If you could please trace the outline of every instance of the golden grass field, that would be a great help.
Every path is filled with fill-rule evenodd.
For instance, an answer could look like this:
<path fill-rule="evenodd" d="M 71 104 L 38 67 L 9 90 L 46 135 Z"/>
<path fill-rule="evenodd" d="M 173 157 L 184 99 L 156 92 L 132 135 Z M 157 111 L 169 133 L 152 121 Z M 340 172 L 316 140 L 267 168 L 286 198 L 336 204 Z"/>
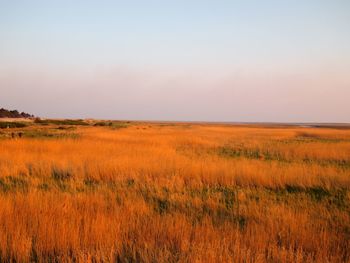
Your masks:
<path fill-rule="evenodd" d="M 57 123 L 34 123 L 25 127 L 0 129 L 0 262 L 350 262 L 350 129 L 289 127 L 275 126 L 172 123 L 142 123 L 130 122 L 99 126 L 61 125 Z"/>

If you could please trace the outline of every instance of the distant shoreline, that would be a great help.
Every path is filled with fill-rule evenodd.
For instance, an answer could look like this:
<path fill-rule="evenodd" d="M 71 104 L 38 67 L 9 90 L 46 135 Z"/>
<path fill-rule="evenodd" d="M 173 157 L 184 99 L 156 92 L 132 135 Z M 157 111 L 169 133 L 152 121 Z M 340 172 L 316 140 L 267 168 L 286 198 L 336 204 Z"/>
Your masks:
<path fill-rule="evenodd" d="M 87 118 L 85 119 L 80 119 L 78 120 L 93 121 L 111 121 L 134 122 L 160 124 L 169 124 L 173 123 L 178 124 L 188 124 L 223 125 L 251 126 L 257 126 L 262 127 L 260 126 L 277 127 L 294 127 L 317 128 L 329 128 L 346 129 L 350 129 L 350 123 L 324 123 L 314 122 L 316 123 L 308 122 L 294 122 L 296 123 L 290 122 L 233 122 L 199 121 L 174 121 L 168 120 L 170 121 L 160 120 L 159 121 L 153 120 L 127 120 L 105 119 L 97 119 Z M 32 118 L 13 118 L 1 117 L 0 122 L 32 122 L 35 120 Z M 41 118 L 44 120 L 74 120 L 76 119 L 62 118 Z"/>

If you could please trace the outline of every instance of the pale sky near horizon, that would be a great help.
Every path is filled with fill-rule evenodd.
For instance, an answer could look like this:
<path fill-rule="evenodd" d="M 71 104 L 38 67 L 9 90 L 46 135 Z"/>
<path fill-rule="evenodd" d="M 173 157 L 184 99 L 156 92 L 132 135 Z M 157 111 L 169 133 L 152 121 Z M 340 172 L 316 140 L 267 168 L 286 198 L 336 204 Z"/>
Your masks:
<path fill-rule="evenodd" d="M 99 118 L 104 119 L 263 122 L 350 122 L 350 1 L 346 0 L 226 1 L 103 1 L 48 1 L 0 0 L 0 107 L 29 112 L 41 117 L 64 118 Z"/>

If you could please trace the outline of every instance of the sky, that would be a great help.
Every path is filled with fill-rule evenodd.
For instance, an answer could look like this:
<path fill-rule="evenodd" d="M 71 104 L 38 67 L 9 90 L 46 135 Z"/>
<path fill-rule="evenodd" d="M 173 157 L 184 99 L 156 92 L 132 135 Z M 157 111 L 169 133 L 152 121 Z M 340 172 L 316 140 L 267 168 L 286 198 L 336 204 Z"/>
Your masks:
<path fill-rule="evenodd" d="M 40 117 L 55 118 L 82 118 L 138 120 L 201 121 L 234 122 L 350 122 L 350 0 L 283 0 L 208 1 L 182 0 L 136 1 L 78 0 L 72 1 L 0 0 L 0 107 L 28 112 Z"/>

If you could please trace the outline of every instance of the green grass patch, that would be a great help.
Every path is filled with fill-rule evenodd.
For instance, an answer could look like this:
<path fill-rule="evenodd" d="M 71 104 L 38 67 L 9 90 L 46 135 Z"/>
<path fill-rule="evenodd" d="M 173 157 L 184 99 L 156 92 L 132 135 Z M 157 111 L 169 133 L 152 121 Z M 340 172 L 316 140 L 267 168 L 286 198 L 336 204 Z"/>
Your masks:
<path fill-rule="evenodd" d="M 107 127 L 112 127 L 113 126 L 113 122 L 98 122 L 94 124 L 94 126 Z"/>
<path fill-rule="evenodd" d="M 126 122 L 118 122 L 120 121 L 116 122 L 110 121 L 109 122 L 101 121 L 102 122 L 97 122 L 93 125 L 95 126 L 104 127 L 109 127 L 113 129 L 126 128 L 130 126 L 130 124 Z"/>
<path fill-rule="evenodd" d="M 0 122 L 0 127 L 1 129 L 10 128 L 23 128 L 28 126 L 28 124 L 21 122 Z"/>
<path fill-rule="evenodd" d="M 22 136 L 28 138 L 50 139 L 62 139 L 66 138 L 77 139 L 81 136 L 80 135 L 76 133 L 66 132 L 62 132 L 47 130 L 26 130 L 28 131 L 23 131 L 23 132 Z"/>
<path fill-rule="evenodd" d="M 67 119 L 63 120 L 47 119 L 43 120 L 39 119 L 35 119 L 34 122 L 34 123 L 42 125 L 51 125 L 49 124 L 58 125 L 73 125 L 88 126 L 89 124 L 83 120 L 79 119 L 77 120 Z"/>
<path fill-rule="evenodd" d="M 264 158 L 264 153 L 262 152 L 258 149 L 251 149 L 240 147 L 235 147 L 237 148 L 227 146 L 223 146 L 218 148 L 218 152 L 219 156 L 231 158 L 235 158 L 242 157 L 249 159 L 260 159 Z M 271 159 L 271 157 L 270 155 L 266 156 L 268 155 L 265 156 Z"/>

